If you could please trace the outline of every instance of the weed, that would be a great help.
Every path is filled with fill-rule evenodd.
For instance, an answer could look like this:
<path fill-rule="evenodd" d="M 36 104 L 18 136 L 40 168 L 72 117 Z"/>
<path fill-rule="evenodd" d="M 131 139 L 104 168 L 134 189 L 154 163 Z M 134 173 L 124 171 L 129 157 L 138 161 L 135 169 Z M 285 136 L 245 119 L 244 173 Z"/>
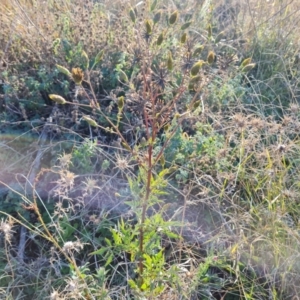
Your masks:
<path fill-rule="evenodd" d="M 297 196 L 299 189 L 299 129 L 298 37 L 296 27 L 299 18 L 297 1 L 276 1 L 260 3 L 256 1 L 173 1 L 115 2 L 49 1 L 40 5 L 39 1 L 25 1 L 0 2 L 1 22 L 0 80 L 1 164 L 1 235 L 0 268 L 1 296 L 11 299 L 41 299 L 47 297 L 55 299 L 291 299 L 299 293 L 297 285 L 299 274 L 299 208 Z"/>

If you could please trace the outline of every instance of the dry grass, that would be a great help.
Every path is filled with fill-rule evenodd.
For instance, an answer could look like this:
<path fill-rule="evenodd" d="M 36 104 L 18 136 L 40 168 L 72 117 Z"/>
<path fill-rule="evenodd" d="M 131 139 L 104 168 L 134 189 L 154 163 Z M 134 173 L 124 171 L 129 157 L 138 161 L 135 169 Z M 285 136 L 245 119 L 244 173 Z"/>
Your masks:
<path fill-rule="evenodd" d="M 36 196 L 25 198 L 12 218 L 28 229 L 24 261 L 19 266 L 16 254 L 20 237 L 7 239 L 11 219 L 0 221 L 6 250 L 1 253 L 1 268 L 6 276 L 0 279 L 6 299 L 26 298 L 80 299 L 93 296 L 99 299 L 127 299 L 133 295 L 137 299 L 251 299 L 295 299 L 300 293 L 298 283 L 300 278 L 299 209 L 299 95 L 299 40 L 300 4 L 298 0 L 188 1 L 160 1 L 152 13 L 149 8 L 154 1 L 141 3 L 133 10 L 138 1 L 45 1 L 0 1 L 0 69 L 3 79 L 0 83 L 0 119 L 7 131 L 14 127 L 41 134 L 40 128 L 34 125 L 37 120 L 46 128 L 49 141 L 44 149 L 52 158 L 36 177 L 34 186 L 49 191 L 47 204 Z M 124 236 L 134 234 L 144 203 L 149 200 L 156 204 L 148 208 L 149 219 L 142 217 L 142 224 L 152 224 L 143 234 L 150 236 L 147 247 L 154 249 L 149 257 L 144 253 L 148 260 L 156 258 L 158 249 L 163 249 L 165 261 L 159 272 L 149 266 L 145 278 L 152 278 L 153 286 L 141 289 L 128 285 L 129 279 L 138 284 L 137 272 L 139 237 L 126 244 Z M 23 146 L 21 136 L 13 140 L 2 134 L 0 147 L 1 181 L 8 183 L 6 175 L 20 173 L 29 181 L 28 171 L 37 152 L 36 146 L 27 139 Z M 195 61 L 188 56 L 200 44 L 204 46 L 200 59 L 206 61 L 211 52 L 217 57 L 197 73 L 201 79 L 189 90 L 188 82 L 180 85 L 181 78 L 189 78 L 189 72 Z M 55 68 L 57 64 L 80 72 L 81 76 L 77 86 Z M 166 228 L 174 228 L 165 221 L 183 222 L 185 226 L 176 230 L 185 240 L 159 234 Z M 256 66 L 249 72 L 242 72 L 240 65 L 248 56 Z M 52 105 L 48 94 L 64 95 L 64 106 Z M 178 22 L 172 28 L 166 21 L 177 8 L 180 14 Z M 184 42 L 181 26 L 190 20 L 194 21 L 186 31 L 189 43 Z M 89 71 L 96 57 L 103 50 L 102 62 Z M 164 94 L 163 102 L 154 103 L 154 91 Z M 151 20 L 159 10 L 163 17 L 155 26 Z M 161 33 L 165 37 L 161 49 L 154 43 Z M 161 239 L 155 249 L 155 239 L 151 234 L 152 228 Z M 4 196 L 5 202 L 16 201 L 11 194 Z M 147 59 L 164 63 L 146 66 Z M 154 192 L 158 193 L 148 199 L 144 194 Z M 101 248 L 102 254 L 87 255 Z M 224 38 L 215 43 L 221 30 Z M 164 221 L 154 219 L 164 215 Z M 131 13 L 136 17 L 134 26 Z M 97 142 L 88 141 L 92 136 Z M 130 209 L 123 203 L 131 203 Z"/>

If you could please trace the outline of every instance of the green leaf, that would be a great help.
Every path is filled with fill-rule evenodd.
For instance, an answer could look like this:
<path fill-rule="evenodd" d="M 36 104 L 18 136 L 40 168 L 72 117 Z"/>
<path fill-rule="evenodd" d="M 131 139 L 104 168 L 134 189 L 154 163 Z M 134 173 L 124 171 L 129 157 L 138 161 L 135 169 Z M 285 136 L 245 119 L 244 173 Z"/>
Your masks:
<path fill-rule="evenodd" d="M 104 266 L 106 267 L 106 266 L 110 265 L 110 264 L 113 260 L 114 255 L 113 254 L 112 252 L 108 257 Z"/>
<path fill-rule="evenodd" d="M 212 28 L 210 24 L 209 23 L 207 30 L 209 39 L 210 37 L 211 39 L 212 33 Z"/>
<path fill-rule="evenodd" d="M 190 21 L 185 23 L 181 26 L 181 30 L 184 30 L 188 28 L 192 23 L 192 21 Z"/>
<path fill-rule="evenodd" d="M 132 22 L 135 23 L 136 21 L 136 16 L 135 12 L 133 8 L 131 8 L 129 12 L 130 17 Z"/>
<path fill-rule="evenodd" d="M 246 65 L 242 70 L 242 72 L 248 72 L 254 68 L 256 64 L 254 63 L 253 63 Z"/>
<path fill-rule="evenodd" d="M 215 44 L 217 44 L 224 38 L 225 34 L 225 32 L 223 31 L 221 32 L 217 35 L 217 36 L 215 40 Z"/>
<path fill-rule="evenodd" d="M 94 255 L 103 255 L 108 249 L 105 247 L 101 247 L 101 248 L 89 254 L 89 256 Z"/>
<path fill-rule="evenodd" d="M 150 12 L 154 11 L 155 7 L 156 9 L 157 3 L 159 1 L 155 0 L 154 0 L 152 4 L 151 5 L 150 11 L 152 11 Z"/>
<path fill-rule="evenodd" d="M 158 23 L 161 17 L 162 13 L 161 11 L 158 11 L 154 16 L 153 20 L 154 24 Z"/>
<path fill-rule="evenodd" d="M 112 247 L 112 243 L 111 243 L 110 239 L 106 238 L 105 237 L 105 242 L 111 247 Z"/>
<path fill-rule="evenodd" d="M 95 64 L 99 63 L 102 59 L 104 54 L 104 50 L 100 50 L 102 51 L 99 51 L 95 58 L 95 60 L 94 64 Z"/>
<path fill-rule="evenodd" d="M 81 54 L 84 59 L 86 60 L 85 65 L 85 69 L 88 69 L 89 67 L 89 59 L 87 53 L 83 50 Z"/>
<path fill-rule="evenodd" d="M 177 234 L 170 231 L 165 231 L 164 234 L 168 236 L 168 237 L 172 239 L 177 239 L 181 237 Z"/>
<path fill-rule="evenodd" d="M 120 235 L 117 231 L 113 229 L 114 230 L 111 230 L 113 238 L 115 244 L 118 245 L 122 244 L 122 239 Z"/>
<path fill-rule="evenodd" d="M 118 72 L 118 76 L 120 81 L 123 82 L 127 83 L 129 81 L 127 76 L 125 72 L 120 69 Z"/>

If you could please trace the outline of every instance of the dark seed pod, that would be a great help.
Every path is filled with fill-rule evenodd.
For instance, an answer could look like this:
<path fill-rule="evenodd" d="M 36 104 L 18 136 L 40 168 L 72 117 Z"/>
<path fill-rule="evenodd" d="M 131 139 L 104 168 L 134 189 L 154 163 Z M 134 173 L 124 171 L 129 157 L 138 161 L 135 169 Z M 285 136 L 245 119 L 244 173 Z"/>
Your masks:
<path fill-rule="evenodd" d="M 178 11 L 175 11 L 170 15 L 169 20 L 169 24 L 172 25 L 176 23 L 178 19 L 179 15 Z"/>

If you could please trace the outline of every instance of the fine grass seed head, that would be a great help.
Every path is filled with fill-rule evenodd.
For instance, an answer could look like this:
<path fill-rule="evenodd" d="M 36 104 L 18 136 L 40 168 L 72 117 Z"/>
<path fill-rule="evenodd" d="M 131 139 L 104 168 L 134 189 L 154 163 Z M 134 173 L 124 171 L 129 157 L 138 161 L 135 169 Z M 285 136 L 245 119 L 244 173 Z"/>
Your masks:
<path fill-rule="evenodd" d="M 53 290 L 53 291 L 50 295 L 50 300 L 63 300 L 63 298 L 61 298 L 59 293 L 58 292 L 58 291 Z"/>
<path fill-rule="evenodd" d="M 87 178 L 84 182 L 85 188 L 84 186 L 84 190 L 87 195 L 91 195 L 92 194 L 94 190 L 99 189 L 100 189 L 97 184 L 97 180 L 92 178 Z"/>
<path fill-rule="evenodd" d="M 247 118 L 243 115 L 239 113 L 235 115 L 232 117 L 233 123 L 234 121 L 235 126 L 242 130 L 246 128 L 247 124 Z"/>
<path fill-rule="evenodd" d="M 1 231 L 4 235 L 5 240 L 10 244 L 11 242 L 12 233 L 15 232 L 12 229 L 14 223 L 12 219 L 10 218 L 8 218 L 8 219 L 4 221 L 3 219 L 1 220 L 0 227 L 0 233 Z"/>
<path fill-rule="evenodd" d="M 80 252 L 80 250 L 82 250 L 84 245 L 79 241 L 74 242 L 70 241 L 66 241 L 68 242 L 65 242 L 62 248 L 62 252 L 67 253 L 65 254 L 69 254 L 75 251 L 76 252 Z"/>
<path fill-rule="evenodd" d="M 115 168 L 121 171 L 124 171 L 128 169 L 130 169 L 133 167 L 128 163 L 130 163 L 130 159 L 126 157 L 122 156 L 118 153 L 116 153 L 115 156 L 116 159 L 115 164 L 116 165 Z"/>
<path fill-rule="evenodd" d="M 72 165 L 72 154 L 68 154 L 64 153 L 60 155 L 59 155 L 58 159 L 60 168 L 62 169 L 66 169 L 68 168 L 71 163 Z"/>

